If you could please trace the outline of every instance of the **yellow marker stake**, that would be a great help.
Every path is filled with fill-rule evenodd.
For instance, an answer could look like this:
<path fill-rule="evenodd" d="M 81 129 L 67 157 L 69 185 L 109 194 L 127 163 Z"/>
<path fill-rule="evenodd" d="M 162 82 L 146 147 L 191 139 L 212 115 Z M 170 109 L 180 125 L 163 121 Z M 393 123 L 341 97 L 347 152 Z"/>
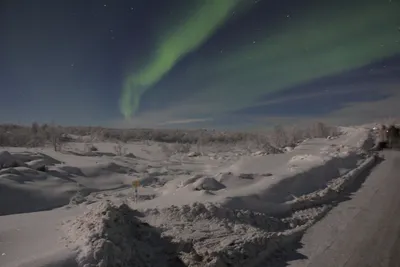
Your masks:
<path fill-rule="evenodd" d="M 136 180 L 132 182 L 132 186 L 135 188 L 138 188 L 140 185 L 140 181 L 138 180 Z"/>
<path fill-rule="evenodd" d="M 137 204 L 138 196 L 138 188 L 140 185 L 140 181 L 138 180 L 136 180 L 132 182 L 132 186 L 135 190 L 135 201 Z"/>

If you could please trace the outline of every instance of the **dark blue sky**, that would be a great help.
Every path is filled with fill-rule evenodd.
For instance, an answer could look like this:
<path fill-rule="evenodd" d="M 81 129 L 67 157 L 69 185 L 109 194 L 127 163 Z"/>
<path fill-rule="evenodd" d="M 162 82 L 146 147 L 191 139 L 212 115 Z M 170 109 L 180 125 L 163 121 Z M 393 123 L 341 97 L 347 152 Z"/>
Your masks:
<path fill-rule="evenodd" d="M 100 1 L 2 0 L 0 4 L 0 110 L 0 122 L 29 123 L 33 121 L 114 126 L 128 126 L 241 128 L 267 124 L 288 123 L 320 119 L 337 123 L 362 122 L 394 115 L 397 111 L 396 101 L 400 100 L 400 1 L 356 0 L 350 1 L 240 0 L 205 1 L 201 0 L 129 0 Z"/>

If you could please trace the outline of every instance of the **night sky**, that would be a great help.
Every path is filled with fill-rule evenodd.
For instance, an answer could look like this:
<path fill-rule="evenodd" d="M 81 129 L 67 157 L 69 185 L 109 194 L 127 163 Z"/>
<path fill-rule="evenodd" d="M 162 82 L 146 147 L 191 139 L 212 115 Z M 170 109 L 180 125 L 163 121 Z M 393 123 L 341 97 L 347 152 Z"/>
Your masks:
<path fill-rule="evenodd" d="M 29 124 L 34 121 L 74 125 L 99 125 L 117 127 L 178 127 L 246 128 L 320 120 L 339 124 L 362 123 L 377 119 L 398 116 L 400 101 L 400 0 L 178 0 L 1 0 L 0 5 L 0 123 L 8 122 Z"/>

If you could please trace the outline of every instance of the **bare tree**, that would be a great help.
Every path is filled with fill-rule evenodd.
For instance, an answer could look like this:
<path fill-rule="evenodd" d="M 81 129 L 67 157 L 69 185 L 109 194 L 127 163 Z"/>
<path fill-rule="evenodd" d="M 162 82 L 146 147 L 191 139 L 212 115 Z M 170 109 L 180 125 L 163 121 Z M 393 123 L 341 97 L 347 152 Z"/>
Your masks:
<path fill-rule="evenodd" d="M 271 144 L 281 148 L 285 146 L 288 142 L 288 139 L 287 134 L 285 130 L 282 126 L 278 125 L 276 125 L 272 131 L 269 137 L 269 140 Z"/>
<path fill-rule="evenodd" d="M 50 135 L 51 141 L 54 151 L 61 151 L 62 149 L 62 135 L 61 128 L 58 126 L 53 122 L 49 128 Z"/>
<path fill-rule="evenodd" d="M 121 156 L 122 156 L 126 155 L 128 151 L 127 150 L 126 143 L 119 141 L 114 145 L 114 150 L 116 154 L 116 155 Z"/>
<path fill-rule="evenodd" d="M 85 140 L 85 144 L 84 146 L 85 152 L 93 152 L 98 151 L 98 148 L 94 146 L 94 142 L 98 136 L 97 135 L 98 133 L 96 129 L 92 127 L 90 127 L 89 132 L 89 138 Z"/>
<path fill-rule="evenodd" d="M 196 146 L 197 153 L 201 154 L 199 155 L 204 155 L 204 150 L 203 150 L 205 142 L 205 138 L 201 132 L 200 135 L 197 141 Z"/>

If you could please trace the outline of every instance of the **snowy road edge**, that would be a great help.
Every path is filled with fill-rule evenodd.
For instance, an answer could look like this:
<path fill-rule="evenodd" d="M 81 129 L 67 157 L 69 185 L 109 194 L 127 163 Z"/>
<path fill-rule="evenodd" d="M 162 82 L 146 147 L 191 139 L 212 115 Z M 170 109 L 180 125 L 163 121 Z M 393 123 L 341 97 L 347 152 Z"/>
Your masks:
<path fill-rule="evenodd" d="M 335 179 L 334 182 L 329 185 L 324 189 L 308 194 L 287 203 L 285 204 L 290 206 L 292 212 L 303 209 L 306 209 L 327 204 L 338 198 L 342 193 L 346 191 L 362 173 L 374 167 L 378 162 L 378 155 L 374 155 L 367 158 L 356 168 L 350 171 L 346 174 Z M 245 264 L 247 266 L 259 266 L 260 263 L 264 263 L 274 253 L 278 251 L 282 251 L 292 246 L 295 242 L 301 238 L 305 231 L 325 216 L 333 207 L 331 204 L 329 207 L 312 220 L 301 226 L 294 229 L 286 233 L 280 233 L 281 237 L 277 239 L 272 249 L 268 249 L 258 255 L 258 257 Z"/>
<path fill-rule="evenodd" d="M 289 205 L 292 212 L 303 209 L 310 208 L 321 205 L 326 204 L 334 200 L 344 191 L 358 178 L 360 174 L 369 169 L 374 167 L 378 162 L 378 155 L 374 155 L 367 158 L 357 167 L 346 174 L 335 179 L 325 188 L 300 197 L 292 201 L 285 203 Z"/>

